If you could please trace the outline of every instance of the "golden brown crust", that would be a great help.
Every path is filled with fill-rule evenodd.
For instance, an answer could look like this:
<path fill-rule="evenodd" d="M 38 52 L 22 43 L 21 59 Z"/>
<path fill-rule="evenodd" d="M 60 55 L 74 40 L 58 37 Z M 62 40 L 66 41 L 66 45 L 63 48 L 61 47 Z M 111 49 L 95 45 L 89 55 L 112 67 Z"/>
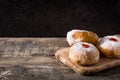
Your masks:
<path fill-rule="evenodd" d="M 107 48 L 99 47 L 97 48 L 101 51 L 100 55 L 101 54 L 107 57 L 113 57 L 114 56 L 113 51 L 113 49 Z"/>
<path fill-rule="evenodd" d="M 99 38 L 98 35 L 90 31 L 83 31 L 81 32 L 76 32 L 73 34 L 73 38 L 76 39 L 82 38 L 81 41 L 84 42 L 92 43 L 92 44 L 96 45 L 97 42 Z"/>
<path fill-rule="evenodd" d="M 95 46 L 99 38 L 98 37 L 95 33 L 91 32 L 88 32 L 86 36 L 85 38 L 84 36 L 83 42 L 88 42 L 94 44 Z"/>

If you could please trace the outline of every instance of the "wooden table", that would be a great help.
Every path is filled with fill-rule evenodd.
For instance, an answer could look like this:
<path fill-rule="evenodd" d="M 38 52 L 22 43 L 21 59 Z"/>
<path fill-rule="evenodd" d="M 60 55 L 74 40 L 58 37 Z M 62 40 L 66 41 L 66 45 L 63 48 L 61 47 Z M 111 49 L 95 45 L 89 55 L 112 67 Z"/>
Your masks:
<path fill-rule="evenodd" d="M 55 59 L 54 53 L 59 49 L 63 48 L 68 47 L 68 45 L 65 39 L 66 38 L 0 38 L 0 80 L 119 80 L 120 76 L 120 66 L 104 71 L 93 74 L 92 74 L 88 76 L 79 75 L 79 74 L 75 72 L 71 69 Z"/>

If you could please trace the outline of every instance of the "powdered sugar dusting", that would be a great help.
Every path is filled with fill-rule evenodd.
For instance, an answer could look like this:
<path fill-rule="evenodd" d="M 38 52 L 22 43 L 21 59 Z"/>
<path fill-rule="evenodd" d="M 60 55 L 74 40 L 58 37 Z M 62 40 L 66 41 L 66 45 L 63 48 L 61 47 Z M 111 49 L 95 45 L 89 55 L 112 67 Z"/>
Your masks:
<path fill-rule="evenodd" d="M 82 41 L 82 38 L 75 39 L 73 36 L 76 32 L 89 32 L 86 30 L 72 30 L 68 32 L 67 35 L 67 41 L 69 45 L 71 45 L 77 42 Z"/>
<path fill-rule="evenodd" d="M 97 48 L 93 45 L 89 43 L 83 42 L 79 42 L 77 43 L 72 46 L 74 50 L 75 50 L 79 53 L 83 53 L 83 51 L 90 52 L 96 52 L 97 50 Z M 89 45 L 89 48 L 86 48 L 81 45 L 84 44 Z"/>
<path fill-rule="evenodd" d="M 101 39 L 101 44 L 100 42 L 101 45 L 99 46 L 103 46 L 105 48 L 109 47 L 107 46 L 115 48 L 118 46 L 120 46 L 120 38 L 116 36 L 112 35 L 114 36 L 105 36 L 105 37 Z M 115 42 L 108 39 L 112 38 L 117 39 L 117 42 Z"/>
<path fill-rule="evenodd" d="M 78 42 L 76 43 L 70 48 L 70 52 L 69 55 L 70 59 L 74 61 L 75 62 L 76 62 L 81 65 L 87 65 L 94 64 L 98 62 L 100 57 L 98 49 L 92 44 L 90 43 L 82 42 Z M 82 45 L 84 44 L 90 46 L 86 48 Z M 78 63 L 79 60 L 80 63 Z"/>

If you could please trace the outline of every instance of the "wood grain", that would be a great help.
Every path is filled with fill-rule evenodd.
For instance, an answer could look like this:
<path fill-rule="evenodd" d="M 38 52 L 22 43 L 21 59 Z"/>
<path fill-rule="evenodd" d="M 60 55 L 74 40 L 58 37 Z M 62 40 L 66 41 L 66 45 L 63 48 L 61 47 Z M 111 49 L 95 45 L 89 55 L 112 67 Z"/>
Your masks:
<path fill-rule="evenodd" d="M 75 80 L 73 79 L 78 80 L 114 80 L 119 79 L 120 73 L 120 68 L 119 66 L 112 69 L 96 73 L 97 74 L 92 74 L 88 76 L 83 76 L 73 71 L 72 69 L 65 65 L 60 62 L 61 61 L 56 60 L 55 55 L 54 55 L 56 51 L 63 48 L 68 47 L 68 45 L 65 38 L 0 38 L 0 80 Z"/>
<path fill-rule="evenodd" d="M 22 56 L 20 57 L 36 56 L 42 56 L 40 55 L 45 56 L 53 56 L 56 50 L 61 49 L 59 48 L 63 48 L 69 45 L 66 43 L 66 39 L 64 38 L 0 38 L 0 57 L 15 57 L 20 56 L 18 57 Z"/>
<path fill-rule="evenodd" d="M 84 75 L 93 73 L 101 71 L 112 68 L 112 67 L 119 66 L 120 64 L 120 59 L 115 59 L 109 58 L 101 57 L 99 62 L 96 64 L 88 66 L 82 66 L 78 64 L 72 62 L 69 57 L 69 47 L 67 48 L 61 49 L 56 52 L 55 55 L 57 59 L 63 63 L 71 68 L 75 71 L 80 74 L 84 74 Z"/>

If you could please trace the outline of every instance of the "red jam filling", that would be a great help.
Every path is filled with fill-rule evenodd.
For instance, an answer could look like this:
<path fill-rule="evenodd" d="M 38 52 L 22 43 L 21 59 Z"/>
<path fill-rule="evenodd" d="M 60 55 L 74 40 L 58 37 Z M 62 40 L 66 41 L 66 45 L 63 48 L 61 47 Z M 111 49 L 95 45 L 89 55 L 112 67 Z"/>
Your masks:
<path fill-rule="evenodd" d="M 114 38 L 109 38 L 110 41 L 117 42 L 118 40 Z"/>
<path fill-rule="evenodd" d="M 83 44 L 81 45 L 85 48 L 89 48 L 90 46 L 87 44 Z"/>

